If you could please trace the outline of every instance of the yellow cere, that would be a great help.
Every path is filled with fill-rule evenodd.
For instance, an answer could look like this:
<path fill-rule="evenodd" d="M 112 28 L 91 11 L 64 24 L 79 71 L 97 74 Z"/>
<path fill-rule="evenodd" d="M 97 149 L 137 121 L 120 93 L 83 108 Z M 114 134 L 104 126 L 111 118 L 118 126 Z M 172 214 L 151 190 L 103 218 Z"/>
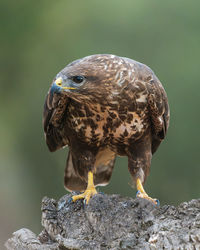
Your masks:
<path fill-rule="evenodd" d="M 55 82 L 56 84 L 57 85 L 61 87 L 63 88 L 61 89 L 76 89 L 72 87 L 62 87 L 62 78 L 60 77 L 58 78 L 57 78 Z"/>
<path fill-rule="evenodd" d="M 58 78 L 57 78 L 55 82 L 57 84 L 55 85 L 61 86 L 62 82 L 62 78 L 60 77 Z"/>

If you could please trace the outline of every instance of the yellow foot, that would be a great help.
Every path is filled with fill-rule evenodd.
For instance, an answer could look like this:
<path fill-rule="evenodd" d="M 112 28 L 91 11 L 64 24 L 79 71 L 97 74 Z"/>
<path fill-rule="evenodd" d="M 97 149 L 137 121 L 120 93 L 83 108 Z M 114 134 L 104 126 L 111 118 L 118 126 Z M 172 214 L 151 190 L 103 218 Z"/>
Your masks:
<path fill-rule="evenodd" d="M 86 203 L 87 205 L 90 199 L 93 195 L 97 194 L 97 192 L 95 188 L 96 187 L 89 187 L 91 188 L 87 188 L 84 193 L 80 194 L 81 195 L 76 195 L 72 196 L 72 199 L 74 203 L 75 201 L 80 199 L 84 199 L 84 200 Z"/>
<path fill-rule="evenodd" d="M 146 199 L 150 201 L 156 205 L 159 205 L 160 204 L 159 201 L 160 200 L 154 199 L 150 197 L 145 193 L 141 193 L 139 190 L 136 195 L 136 197 L 142 198 Z"/>
<path fill-rule="evenodd" d="M 143 187 L 141 180 L 139 178 L 136 180 L 136 184 L 138 192 L 137 191 L 136 197 L 138 197 L 146 199 L 152 202 L 156 205 L 159 205 L 160 204 L 159 200 L 155 199 L 152 198 L 148 196 Z"/>

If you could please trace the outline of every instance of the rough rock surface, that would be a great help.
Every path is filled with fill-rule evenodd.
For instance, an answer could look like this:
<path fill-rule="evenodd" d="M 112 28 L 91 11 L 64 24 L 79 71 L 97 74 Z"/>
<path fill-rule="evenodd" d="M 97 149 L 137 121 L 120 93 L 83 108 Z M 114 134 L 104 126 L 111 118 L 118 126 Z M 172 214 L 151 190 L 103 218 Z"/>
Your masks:
<path fill-rule="evenodd" d="M 200 249 L 200 199 L 182 203 L 177 207 L 166 205 L 161 207 L 157 207 L 150 202 L 139 198 L 135 199 L 122 197 L 118 195 L 110 195 L 97 194 L 90 200 L 89 204 L 84 206 L 83 201 L 71 202 L 71 195 L 66 195 L 57 202 L 53 199 L 45 197 L 42 202 L 42 224 L 44 228 L 42 232 L 37 236 L 28 229 L 21 229 L 13 233 L 13 236 L 5 244 L 7 249 L 51 250 L 84 249 L 180 249 Z"/>

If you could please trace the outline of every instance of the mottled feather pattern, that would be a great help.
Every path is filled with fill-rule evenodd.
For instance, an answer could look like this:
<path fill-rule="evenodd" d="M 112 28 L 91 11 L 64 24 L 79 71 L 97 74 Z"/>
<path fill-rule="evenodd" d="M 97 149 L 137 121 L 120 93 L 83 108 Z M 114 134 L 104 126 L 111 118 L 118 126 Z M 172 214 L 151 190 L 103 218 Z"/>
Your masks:
<path fill-rule="evenodd" d="M 63 146 L 68 145 L 70 149 L 65 172 L 65 186 L 70 190 L 84 190 L 87 182 L 87 175 L 88 171 L 93 171 L 95 176 L 95 185 L 102 185 L 108 182 L 112 173 L 113 168 L 116 155 L 127 156 L 129 160 L 129 170 L 134 180 L 138 176 L 144 181 L 149 172 L 152 153 L 154 153 L 165 136 L 169 125 L 169 110 L 167 98 L 165 91 L 160 82 L 151 69 L 145 65 L 128 58 L 102 54 L 89 56 L 75 61 L 64 68 L 55 78 L 61 77 L 65 84 L 74 84 L 71 79 L 75 76 L 80 75 L 85 79 L 83 83 L 77 86 L 74 90 L 62 91 L 59 93 L 48 93 L 44 108 L 44 118 L 43 123 L 46 136 L 46 141 L 51 151 L 58 149 Z M 100 152 L 104 152 L 107 160 L 98 164 Z"/>

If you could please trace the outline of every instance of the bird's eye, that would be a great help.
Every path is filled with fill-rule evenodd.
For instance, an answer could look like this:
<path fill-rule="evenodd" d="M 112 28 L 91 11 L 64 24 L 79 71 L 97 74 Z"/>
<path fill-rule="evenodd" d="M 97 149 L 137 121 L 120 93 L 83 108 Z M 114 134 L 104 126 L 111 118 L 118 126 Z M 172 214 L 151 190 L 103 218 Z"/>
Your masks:
<path fill-rule="evenodd" d="M 75 83 L 79 83 L 78 84 L 83 82 L 84 78 L 83 76 L 73 76 L 72 79 Z"/>

